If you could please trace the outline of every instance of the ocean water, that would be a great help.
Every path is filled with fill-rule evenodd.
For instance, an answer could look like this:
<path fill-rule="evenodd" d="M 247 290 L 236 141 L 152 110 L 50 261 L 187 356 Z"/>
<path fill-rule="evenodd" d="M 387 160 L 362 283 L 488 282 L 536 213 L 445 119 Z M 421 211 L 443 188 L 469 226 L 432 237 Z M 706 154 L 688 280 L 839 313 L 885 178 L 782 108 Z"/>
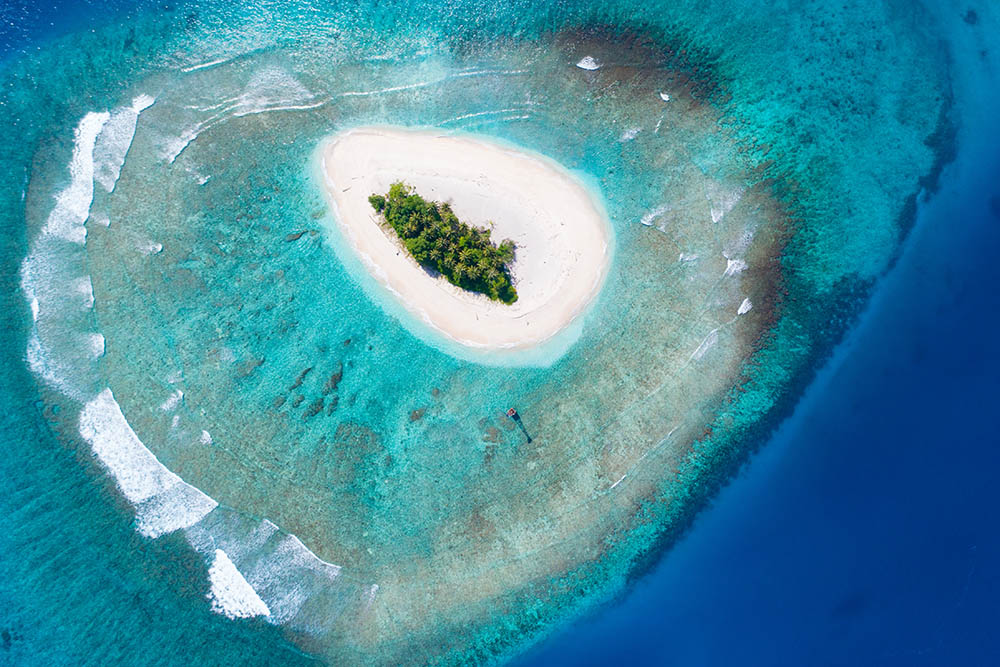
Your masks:
<path fill-rule="evenodd" d="M 4 266 L 3 429 L 10 448 L 3 464 L 3 660 L 18 664 L 488 663 L 507 660 L 620 595 L 667 552 L 664 569 L 689 546 L 676 538 L 791 408 L 901 251 L 921 194 L 934 191 L 975 88 L 956 75 L 955 31 L 966 29 L 986 48 L 993 14 L 888 1 L 787 7 L 738 3 L 513 3 L 259 3 L 236 9 L 225 3 L 105 6 L 79 23 L 29 4 L 9 6 L 3 68 Z M 606 202 L 617 241 L 611 275 L 571 347 L 530 363 L 480 363 L 453 355 L 392 308 L 390 298 L 349 266 L 310 164 L 317 143 L 334 131 L 375 122 L 480 133 L 545 154 L 585 177 Z M 502 412 L 516 404 L 533 438 L 529 444 Z"/>
<path fill-rule="evenodd" d="M 894 270 L 879 284 L 858 323 L 766 446 L 695 522 L 689 534 L 623 599 L 539 646 L 515 664 L 766 665 L 993 665 L 1000 651 L 994 624 L 1000 613 L 1000 544 L 991 523 L 1000 498 L 993 477 L 998 455 L 993 406 L 1000 387 L 1000 357 L 993 348 L 1000 300 L 993 285 L 995 250 L 1000 242 L 1000 135 L 994 116 L 998 54 L 959 13 L 938 7 L 940 26 L 952 42 L 957 69 L 956 86 L 966 92 L 956 160 L 943 170 L 940 191 L 922 201 L 915 227 Z"/>
<path fill-rule="evenodd" d="M 619 603 L 560 634 L 515 664 L 723 665 L 738 662 L 774 665 L 992 665 L 1000 652 L 994 625 L 1000 611 L 1000 543 L 991 527 L 998 496 L 993 476 L 998 454 L 991 408 L 1000 385 L 1000 365 L 992 348 L 999 301 L 991 285 L 1000 226 L 995 211 L 998 138 L 993 135 L 990 153 L 977 155 L 968 164 L 978 172 L 961 174 L 961 187 L 947 187 L 940 202 L 925 212 L 898 266 L 831 367 L 739 479 L 724 491 L 670 554 Z"/>

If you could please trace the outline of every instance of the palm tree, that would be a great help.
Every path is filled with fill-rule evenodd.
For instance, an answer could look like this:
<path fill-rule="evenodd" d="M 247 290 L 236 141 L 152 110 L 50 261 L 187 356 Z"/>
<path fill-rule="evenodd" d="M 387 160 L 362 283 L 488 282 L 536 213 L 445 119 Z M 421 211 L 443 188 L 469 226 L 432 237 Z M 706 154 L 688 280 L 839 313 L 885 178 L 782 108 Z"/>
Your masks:
<path fill-rule="evenodd" d="M 499 246 L 497 250 L 500 257 L 503 262 L 506 263 L 512 262 L 514 258 L 515 244 L 509 239 L 504 239 Z"/>
<path fill-rule="evenodd" d="M 372 195 L 368 200 L 387 226 L 395 230 L 411 256 L 420 262 L 436 268 L 451 282 L 466 289 L 485 292 L 492 298 L 512 303 L 517 297 L 505 264 L 514 260 L 515 244 L 508 238 L 496 246 L 491 240 L 492 221 L 483 227 L 475 227 L 460 221 L 449 205 L 425 200 L 402 182 L 393 183 L 386 195 Z"/>
<path fill-rule="evenodd" d="M 411 238 L 418 235 L 420 230 L 420 226 L 416 216 L 411 216 L 403 226 L 403 237 Z"/>

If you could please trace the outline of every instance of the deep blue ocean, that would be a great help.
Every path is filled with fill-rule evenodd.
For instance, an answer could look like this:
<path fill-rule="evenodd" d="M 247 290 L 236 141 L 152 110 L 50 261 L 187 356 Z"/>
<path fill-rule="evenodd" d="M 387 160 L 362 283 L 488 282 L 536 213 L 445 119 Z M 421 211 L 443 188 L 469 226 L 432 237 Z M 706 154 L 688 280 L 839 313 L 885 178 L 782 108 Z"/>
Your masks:
<path fill-rule="evenodd" d="M 994 665 L 1000 663 L 1000 541 L 995 518 L 1000 505 L 1000 441 L 996 421 L 1000 396 L 1000 353 L 995 350 L 1000 317 L 997 259 L 1000 248 L 1000 125 L 988 109 L 1000 108 L 1000 93 L 985 89 L 961 99 L 970 112 L 956 140 L 956 159 L 946 166 L 934 191 L 920 194 L 916 219 L 890 271 L 875 282 L 871 298 L 787 418 L 696 519 L 688 531 L 618 598 L 544 640 L 513 663 L 522 667 L 553 665 Z M 148 541 L 131 529 L 131 509 L 123 500 L 95 503 L 94 463 L 61 441 L 52 410 L 25 388 L 32 380 L 27 368 L 4 357 L 0 375 L 7 390 L 0 397 L 11 460 L 39 462 L 28 470 L 2 468 L 5 519 L 0 522 L 0 665 L 144 664 L 318 664 L 277 627 L 256 619 L 234 622 L 208 608 L 203 590 L 205 564 L 176 533 Z M 8 2 L 0 10 L 0 60 L 63 35 L 126 20 L 139 3 Z M 1000 58 L 983 50 L 981 71 L 968 72 L 963 85 L 995 83 Z M 3 342 L 23 349 L 22 332 L 4 331 Z M 947 23 L 957 43 L 969 22 Z M 4 276 L 3 288 L 16 292 L 17 278 Z M 187 580 L 195 582 L 164 595 L 164 590 Z M 942 1 L 943 13 L 963 12 Z M 24 309 L 20 295 L 6 299 Z M 986 43 L 1000 48 L 1000 34 Z M 112 498 L 109 481 L 100 490 Z"/>

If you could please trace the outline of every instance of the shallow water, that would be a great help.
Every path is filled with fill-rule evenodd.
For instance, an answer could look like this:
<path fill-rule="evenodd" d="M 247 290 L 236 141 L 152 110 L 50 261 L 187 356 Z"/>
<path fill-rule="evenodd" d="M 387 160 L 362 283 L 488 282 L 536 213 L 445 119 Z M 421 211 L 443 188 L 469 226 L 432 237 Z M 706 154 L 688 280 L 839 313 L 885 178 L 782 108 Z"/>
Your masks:
<path fill-rule="evenodd" d="M 237 12 L 220 6 L 135 11 L 131 23 L 113 18 L 93 33 L 71 33 L 6 61 L 4 162 L 11 174 L 3 224 L 15 242 L 4 248 L 6 419 L 15 445 L 3 468 L 11 493 L 9 568 L 23 584 L 8 591 L 18 661 L 122 660 L 129 649 L 174 658 L 135 632 L 123 643 L 80 613 L 90 605 L 110 607 L 119 591 L 135 600 L 113 623 L 132 624 L 152 604 L 170 633 L 221 638 L 196 650 L 206 663 L 221 661 L 227 642 L 250 636 L 262 662 L 297 655 L 286 641 L 328 660 L 377 662 L 484 661 L 507 656 L 616 594 L 671 541 L 787 408 L 895 255 L 912 211 L 906 205 L 948 150 L 948 60 L 927 14 L 894 4 L 803 7 L 800 11 L 613 4 L 425 7 L 414 3 L 320 9 L 298 2 Z M 426 336 L 358 271 L 339 244 L 309 163 L 317 142 L 334 131 L 374 123 L 443 127 L 489 135 L 547 155 L 588 178 L 607 203 L 617 243 L 609 278 L 570 349 L 527 365 L 492 366 L 458 358 Z M 74 584 L 79 596 L 48 621 L 47 553 L 74 560 L 91 536 L 100 567 Z M 529 444 L 503 413 L 516 404 L 533 439 Z M 54 533 L 62 502 L 74 510 Z"/>

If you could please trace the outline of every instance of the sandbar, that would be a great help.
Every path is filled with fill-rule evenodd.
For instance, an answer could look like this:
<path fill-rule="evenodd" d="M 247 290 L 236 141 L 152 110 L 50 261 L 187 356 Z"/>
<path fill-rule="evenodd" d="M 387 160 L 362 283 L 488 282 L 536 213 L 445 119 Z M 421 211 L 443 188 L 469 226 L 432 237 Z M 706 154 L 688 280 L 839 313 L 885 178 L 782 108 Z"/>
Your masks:
<path fill-rule="evenodd" d="M 491 349 L 517 349 L 531 347 L 552 338 L 582 314 L 604 283 L 610 259 L 611 231 L 603 206 L 581 181 L 552 160 L 485 139 L 438 130 L 418 130 L 390 127 L 362 127 L 345 131 L 327 139 L 320 149 L 325 192 L 344 237 L 379 283 L 395 295 L 409 311 L 452 340 L 471 347 Z M 449 202 L 461 221 L 491 228 L 494 243 L 510 237 L 517 247 L 511 273 L 519 299 L 509 306 L 457 287 L 419 265 L 402 247 L 392 230 L 384 227 L 367 199 L 373 193 L 384 194 L 396 180 L 413 186 L 423 198 Z"/>

